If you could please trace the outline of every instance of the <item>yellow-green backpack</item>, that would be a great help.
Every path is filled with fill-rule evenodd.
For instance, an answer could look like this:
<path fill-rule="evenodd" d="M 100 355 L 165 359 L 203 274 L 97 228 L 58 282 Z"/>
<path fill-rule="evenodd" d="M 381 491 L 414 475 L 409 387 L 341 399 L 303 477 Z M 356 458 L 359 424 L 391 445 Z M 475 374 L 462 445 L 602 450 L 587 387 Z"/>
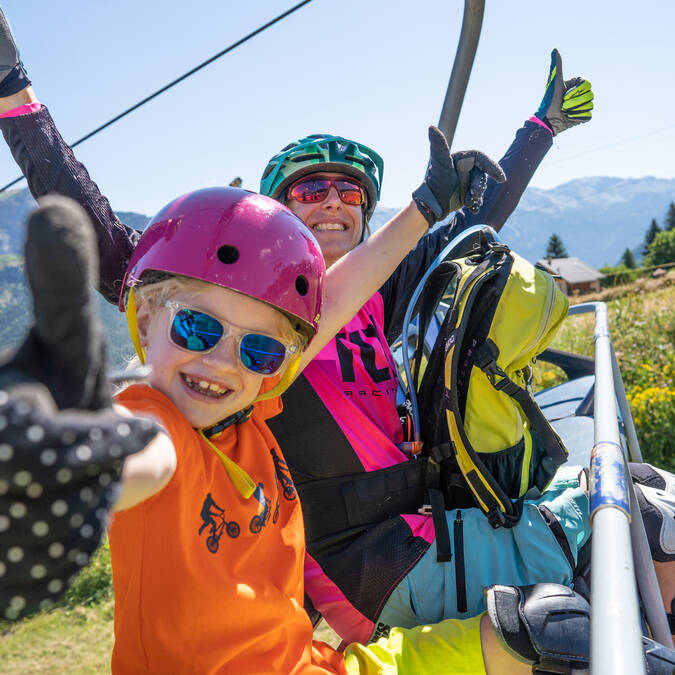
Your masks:
<path fill-rule="evenodd" d="M 416 304 L 419 309 L 419 335 L 424 336 L 434 316 L 440 317 L 447 306 L 439 333 L 429 354 L 424 354 L 423 341 L 419 339 L 412 363 L 412 381 L 416 383 L 422 451 L 439 472 L 437 488 L 428 490 L 434 510 L 478 505 L 494 527 L 510 527 L 520 519 L 524 495 L 545 489 L 558 467 L 568 459 L 566 448 L 534 401 L 530 387 L 533 362 L 548 345 L 568 312 L 568 302 L 550 275 L 530 264 L 503 244 L 484 237 L 467 257 L 441 262 L 426 279 Z M 437 481 L 428 477 L 429 486 Z"/>

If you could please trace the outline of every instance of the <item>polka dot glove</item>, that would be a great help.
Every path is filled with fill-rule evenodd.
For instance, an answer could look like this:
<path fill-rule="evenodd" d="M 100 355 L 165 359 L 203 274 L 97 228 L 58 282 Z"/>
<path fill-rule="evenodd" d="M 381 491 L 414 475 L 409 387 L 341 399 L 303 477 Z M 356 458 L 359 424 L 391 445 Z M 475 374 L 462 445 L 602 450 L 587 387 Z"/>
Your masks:
<path fill-rule="evenodd" d="M 152 422 L 138 418 L 120 417 L 110 408 L 94 412 L 78 410 L 59 411 L 46 388 L 39 384 L 23 384 L 0 390 L 0 618 L 13 620 L 50 606 L 60 598 L 96 549 L 106 528 L 108 511 L 117 497 L 120 474 L 125 457 L 143 448 L 158 431 Z"/>
<path fill-rule="evenodd" d="M 90 289 L 98 275 L 94 233 L 84 211 L 69 199 L 47 196 L 29 219 L 26 243 L 26 271 L 33 298 L 35 322 L 22 346 L 0 367 L 0 618 L 14 620 L 52 604 L 61 596 L 95 550 L 105 530 L 107 514 L 116 498 L 123 458 L 143 448 L 156 435 L 157 428 L 149 421 L 118 416 L 113 410 L 105 369 L 105 344 Z"/>
<path fill-rule="evenodd" d="M 108 381 L 104 339 L 92 291 L 98 279 L 98 256 L 94 232 L 87 215 L 80 206 L 68 198 L 50 195 L 39 200 L 40 207 L 28 218 L 25 249 L 26 274 L 33 299 L 35 320 L 26 339 L 0 373 L 0 386 L 9 382 L 39 381 L 46 386 L 59 409 L 73 408 L 95 410 L 111 406 L 111 395 Z"/>

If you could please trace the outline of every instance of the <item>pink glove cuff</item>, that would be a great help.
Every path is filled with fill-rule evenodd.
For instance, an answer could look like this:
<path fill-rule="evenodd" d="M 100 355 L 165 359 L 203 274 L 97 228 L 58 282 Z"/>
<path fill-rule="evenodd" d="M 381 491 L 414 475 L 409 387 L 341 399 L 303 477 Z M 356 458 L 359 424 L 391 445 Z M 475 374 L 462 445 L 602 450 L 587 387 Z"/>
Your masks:
<path fill-rule="evenodd" d="M 535 123 L 541 126 L 551 133 L 553 136 L 553 132 L 551 128 L 541 120 L 535 116 L 531 116 L 528 121 Z"/>
<path fill-rule="evenodd" d="M 36 112 L 40 110 L 42 106 L 42 104 L 38 102 L 32 102 L 34 103 L 24 104 L 12 109 L 4 113 L 0 114 L 0 118 L 5 118 L 14 117 Z"/>

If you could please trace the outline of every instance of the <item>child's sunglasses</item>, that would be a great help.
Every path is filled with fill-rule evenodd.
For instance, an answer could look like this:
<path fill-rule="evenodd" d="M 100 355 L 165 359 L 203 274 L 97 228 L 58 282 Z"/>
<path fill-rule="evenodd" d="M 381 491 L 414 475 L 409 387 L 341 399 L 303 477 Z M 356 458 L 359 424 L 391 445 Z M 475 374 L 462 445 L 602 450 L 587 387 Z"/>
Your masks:
<path fill-rule="evenodd" d="M 273 376 L 279 372 L 287 358 L 297 353 L 298 345 L 285 343 L 275 338 L 261 334 L 249 332 L 236 333 L 230 324 L 227 330 L 219 320 L 204 312 L 186 307 L 172 300 L 166 300 L 163 305 L 171 309 L 172 315 L 169 324 L 169 338 L 174 345 L 187 351 L 203 353 L 214 351 L 221 339 L 233 336 L 237 344 L 240 362 L 248 371 L 265 376 Z"/>
<path fill-rule="evenodd" d="M 316 177 L 308 177 L 299 180 L 288 188 L 287 199 L 293 199 L 301 203 L 318 203 L 324 201 L 327 197 L 331 187 L 335 187 L 341 201 L 346 204 L 354 206 L 362 205 L 366 199 L 364 190 L 359 183 L 349 179 L 335 179 Z"/>

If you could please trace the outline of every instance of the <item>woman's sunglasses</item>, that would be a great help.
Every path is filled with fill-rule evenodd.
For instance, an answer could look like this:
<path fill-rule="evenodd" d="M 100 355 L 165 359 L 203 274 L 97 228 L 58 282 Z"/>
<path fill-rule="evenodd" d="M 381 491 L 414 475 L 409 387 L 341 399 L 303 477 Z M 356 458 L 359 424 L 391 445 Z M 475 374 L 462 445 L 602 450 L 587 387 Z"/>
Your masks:
<path fill-rule="evenodd" d="M 362 205 L 366 200 L 365 192 L 359 183 L 348 179 L 333 179 L 316 177 L 302 178 L 288 188 L 287 198 L 296 200 L 301 203 L 316 203 L 324 201 L 327 197 L 331 187 L 335 187 L 341 201 L 346 204 L 353 206 Z"/>
<path fill-rule="evenodd" d="M 285 343 L 275 338 L 262 334 L 247 332 L 236 333 L 230 324 L 227 330 L 219 320 L 204 312 L 186 307 L 172 300 L 166 300 L 164 305 L 173 311 L 169 325 L 169 338 L 175 346 L 190 352 L 207 353 L 214 350 L 222 339 L 232 336 L 236 341 L 241 364 L 249 371 L 264 376 L 273 376 L 279 372 L 287 358 L 297 353 L 298 345 Z"/>

